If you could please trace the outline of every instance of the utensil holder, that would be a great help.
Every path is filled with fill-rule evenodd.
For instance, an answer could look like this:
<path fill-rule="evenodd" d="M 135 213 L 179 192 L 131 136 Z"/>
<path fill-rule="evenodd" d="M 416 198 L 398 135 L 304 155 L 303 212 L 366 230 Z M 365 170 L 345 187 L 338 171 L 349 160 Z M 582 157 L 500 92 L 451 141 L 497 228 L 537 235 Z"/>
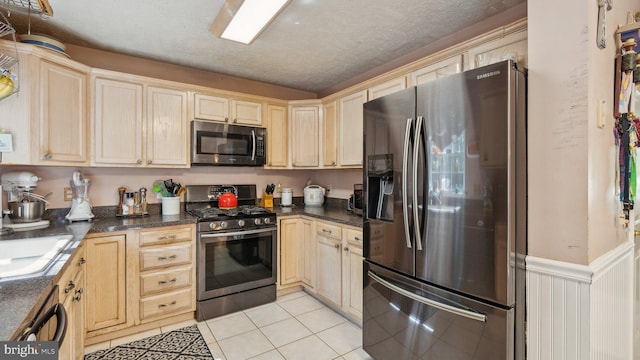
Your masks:
<path fill-rule="evenodd" d="M 273 194 L 271 194 L 263 193 L 260 203 L 260 206 L 268 208 L 272 208 L 273 206 Z"/>
<path fill-rule="evenodd" d="M 180 197 L 162 197 L 161 201 L 162 203 L 162 215 L 179 215 L 180 213 Z"/>

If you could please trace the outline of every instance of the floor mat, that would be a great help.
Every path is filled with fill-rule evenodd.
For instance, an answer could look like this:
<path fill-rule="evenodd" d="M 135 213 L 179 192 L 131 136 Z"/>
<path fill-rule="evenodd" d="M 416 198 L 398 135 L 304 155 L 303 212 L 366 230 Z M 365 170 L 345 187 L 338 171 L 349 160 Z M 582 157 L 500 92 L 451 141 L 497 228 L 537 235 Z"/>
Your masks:
<path fill-rule="evenodd" d="M 214 360 L 196 324 L 186 327 L 166 333 L 153 336 L 129 343 L 108 349 L 98 351 L 85 355 L 84 360 L 107 360 L 116 359 L 139 360 L 172 360 L 176 359 L 185 360 Z"/>

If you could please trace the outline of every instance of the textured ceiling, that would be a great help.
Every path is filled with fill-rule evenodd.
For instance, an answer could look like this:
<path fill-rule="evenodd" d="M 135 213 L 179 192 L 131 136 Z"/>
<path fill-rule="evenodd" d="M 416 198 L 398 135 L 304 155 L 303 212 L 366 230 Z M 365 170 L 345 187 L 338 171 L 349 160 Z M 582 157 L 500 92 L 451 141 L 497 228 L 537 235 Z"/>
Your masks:
<path fill-rule="evenodd" d="M 31 15 L 31 32 L 50 35 L 66 43 L 147 58 L 317 93 L 427 45 L 444 37 L 526 1 L 522 0 L 293 0 L 250 46 L 216 38 L 209 30 L 224 0 L 121 0 L 99 1 L 77 0 L 49 0 L 55 15 L 47 20 Z M 27 32 L 27 16 L 14 11 L 8 19 L 20 34 Z"/>

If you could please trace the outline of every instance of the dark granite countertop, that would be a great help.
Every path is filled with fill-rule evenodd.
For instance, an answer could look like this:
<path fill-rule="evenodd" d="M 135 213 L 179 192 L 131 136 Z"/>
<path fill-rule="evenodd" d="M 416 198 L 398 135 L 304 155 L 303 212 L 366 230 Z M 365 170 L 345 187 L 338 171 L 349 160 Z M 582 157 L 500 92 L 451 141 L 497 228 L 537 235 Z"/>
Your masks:
<path fill-rule="evenodd" d="M 274 206 L 273 210 L 279 217 L 284 216 L 307 216 L 320 219 L 356 227 L 362 227 L 363 221 L 362 216 L 356 215 L 347 211 L 346 209 L 339 207 L 323 206 L 325 207 L 306 207 L 303 205 L 294 205 L 291 207 L 286 207 Z"/>
<path fill-rule="evenodd" d="M 16 232 L 12 234 L 0 236 L 0 241 L 7 240 L 59 235 L 73 235 L 73 239 L 69 243 L 53 262 L 42 272 L 26 276 L 0 279 L 0 340 L 14 339 L 27 324 L 44 302 L 50 291 L 62 272 L 66 269 L 68 260 L 91 227 L 91 223 L 83 222 L 69 223 L 62 221 L 53 221 L 48 227 L 41 229 Z"/>
<path fill-rule="evenodd" d="M 76 222 L 70 223 L 53 214 L 50 226 L 40 229 L 16 232 L 12 234 L 0 236 L 0 241 L 5 240 L 29 238 L 56 235 L 73 235 L 73 239 L 50 266 L 44 272 L 22 277 L 14 277 L 0 280 L 0 340 L 4 341 L 16 338 L 20 331 L 24 328 L 44 302 L 50 291 L 68 265 L 68 261 L 81 243 L 87 233 L 109 232 L 195 223 L 195 218 L 183 212 L 179 215 L 164 216 L 157 213 L 143 217 L 131 218 L 122 218 L 113 216 L 105 217 L 97 217 L 90 222 Z"/>
<path fill-rule="evenodd" d="M 62 212 L 52 212 L 49 217 L 51 224 L 47 227 L 36 230 L 22 231 L 9 235 L 0 236 L 0 241 L 5 240 L 56 235 L 65 235 L 70 234 L 75 237 L 58 257 L 44 272 L 24 277 L 0 279 L 0 340 L 14 339 L 38 310 L 52 288 L 68 265 L 68 261 L 87 233 L 93 233 L 122 231 L 165 226 L 191 224 L 196 222 L 195 218 L 183 212 L 179 215 L 163 216 L 153 209 L 148 216 L 127 218 L 116 217 L 110 208 L 102 209 L 94 208 L 95 218 L 90 222 L 76 222 L 72 223 L 62 220 L 67 209 Z M 272 208 L 278 217 L 302 215 L 356 227 L 362 227 L 362 217 L 348 212 L 342 207 L 333 206 L 317 207 L 309 207 L 299 204 L 292 207 L 284 207 L 276 206 Z"/>

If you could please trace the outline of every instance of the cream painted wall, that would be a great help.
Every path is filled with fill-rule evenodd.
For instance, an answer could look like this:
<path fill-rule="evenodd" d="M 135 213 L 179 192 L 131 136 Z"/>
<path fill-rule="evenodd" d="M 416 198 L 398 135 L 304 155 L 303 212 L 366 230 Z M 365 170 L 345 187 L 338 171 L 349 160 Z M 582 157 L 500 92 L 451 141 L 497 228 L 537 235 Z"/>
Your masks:
<path fill-rule="evenodd" d="M 343 169 L 341 170 L 319 170 L 314 173 L 314 178 L 316 183 L 324 187 L 328 187 L 330 184 L 332 189 L 328 194 L 328 196 L 334 198 L 348 199 L 353 192 L 353 184 L 362 184 L 363 180 L 363 174 L 362 169 Z"/>
<path fill-rule="evenodd" d="M 45 194 L 52 191 L 49 208 L 69 208 L 70 202 L 63 201 L 63 188 L 69 186 L 69 181 L 74 171 L 79 170 L 92 181 L 88 196 L 93 206 L 105 206 L 118 205 L 118 187 L 124 186 L 132 190 L 136 190 L 144 186 L 149 190 L 148 203 L 160 203 L 153 195 L 151 189 L 153 182 L 158 179 L 162 180 L 171 178 L 182 185 L 205 184 L 256 184 L 259 198 L 268 183 L 280 183 L 284 187 L 291 187 L 294 191 L 294 196 L 302 196 L 302 191 L 308 179 L 315 180 L 313 171 L 278 171 L 244 167 L 199 167 L 188 169 L 149 169 L 127 168 L 84 168 L 62 167 L 10 166 L 0 167 L 0 174 L 9 171 L 30 171 L 42 178 L 35 192 L 41 194 Z M 344 183 L 344 188 L 350 184 Z M 343 180 L 338 176 L 336 180 Z"/>
<path fill-rule="evenodd" d="M 617 48 L 613 35 L 617 24 L 625 24 L 627 11 L 637 11 L 637 0 L 618 0 L 607 14 L 607 48 L 601 51 L 596 45 L 597 2 L 577 0 L 558 1 L 548 0 L 528 1 L 528 24 L 529 68 L 528 91 L 529 193 L 529 255 L 579 264 L 587 264 L 627 239 L 628 233 L 617 224 L 618 204 L 615 194 L 614 172 L 617 161 L 612 132 L 614 121 L 611 115 L 613 92 L 613 59 Z M 607 114 L 606 125 L 602 130 L 596 126 L 596 103 L 599 98 L 607 101 Z"/>

